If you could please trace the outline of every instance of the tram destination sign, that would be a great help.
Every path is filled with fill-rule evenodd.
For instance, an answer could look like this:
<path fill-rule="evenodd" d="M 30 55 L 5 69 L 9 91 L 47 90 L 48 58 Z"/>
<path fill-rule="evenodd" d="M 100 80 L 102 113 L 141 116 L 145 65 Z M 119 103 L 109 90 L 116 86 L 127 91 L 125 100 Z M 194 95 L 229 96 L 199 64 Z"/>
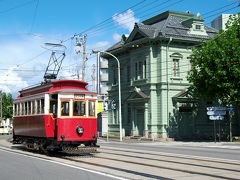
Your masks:
<path fill-rule="evenodd" d="M 74 98 L 77 99 L 85 99 L 85 94 L 74 94 Z"/>

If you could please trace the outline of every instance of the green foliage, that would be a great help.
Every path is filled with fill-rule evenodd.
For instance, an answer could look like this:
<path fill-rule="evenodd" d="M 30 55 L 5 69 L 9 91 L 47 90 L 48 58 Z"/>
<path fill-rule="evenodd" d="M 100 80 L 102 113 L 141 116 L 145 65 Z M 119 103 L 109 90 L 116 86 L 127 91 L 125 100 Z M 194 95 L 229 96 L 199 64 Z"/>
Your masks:
<path fill-rule="evenodd" d="M 227 105 L 234 104 L 240 102 L 240 14 L 236 14 L 231 17 L 227 24 L 227 31 L 220 31 L 217 36 L 213 39 L 209 40 L 200 47 L 202 48 L 193 49 L 193 54 L 191 57 L 192 69 L 189 74 L 188 79 L 192 84 L 189 89 L 195 97 L 201 97 L 207 100 L 220 100 L 223 104 Z"/>
<path fill-rule="evenodd" d="M 3 111 L 2 113 L 3 119 L 12 118 L 13 114 L 13 99 L 11 94 L 9 93 L 4 93 L 3 91 L 2 96 L 2 111 Z"/>

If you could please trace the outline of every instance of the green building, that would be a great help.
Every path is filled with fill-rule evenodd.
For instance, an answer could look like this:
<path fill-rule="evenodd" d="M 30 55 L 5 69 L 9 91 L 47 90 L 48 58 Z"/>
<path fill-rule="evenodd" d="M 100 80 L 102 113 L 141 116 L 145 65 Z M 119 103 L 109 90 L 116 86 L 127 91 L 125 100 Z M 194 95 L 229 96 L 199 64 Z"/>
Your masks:
<path fill-rule="evenodd" d="M 213 135 L 213 121 L 209 120 L 206 111 L 206 106 L 213 106 L 212 102 L 204 103 L 198 100 L 191 99 L 186 91 L 189 86 L 189 83 L 186 78 L 191 66 L 189 59 L 192 47 L 197 46 L 204 40 L 215 36 L 218 31 L 208 26 L 204 25 L 204 20 L 199 14 L 195 15 L 194 14 L 171 11 L 167 11 L 144 21 L 140 24 L 136 24 L 133 30 L 127 38 L 124 34 L 121 41 L 111 47 L 107 51 L 113 54 L 119 59 L 121 68 L 122 119 L 123 135 L 128 136 L 141 136 L 149 138 L 165 138 L 169 137 L 176 138 L 202 137 L 209 138 Z M 118 87 L 117 62 L 111 57 L 107 55 L 102 56 L 108 60 L 109 82 L 109 100 L 118 102 Z M 109 132 L 118 136 L 119 132 L 118 109 L 109 111 Z M 223 120 L 220 125 L 220 131 L 226 135 L 228 134 L 227 120 Z"/>

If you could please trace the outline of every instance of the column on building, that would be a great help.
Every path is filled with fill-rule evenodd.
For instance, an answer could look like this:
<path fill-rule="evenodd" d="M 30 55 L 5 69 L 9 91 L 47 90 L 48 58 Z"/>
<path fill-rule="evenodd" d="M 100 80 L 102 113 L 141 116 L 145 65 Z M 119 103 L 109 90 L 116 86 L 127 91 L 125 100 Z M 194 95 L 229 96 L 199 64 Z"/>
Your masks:
<path fill-rule="evenodd" d="M 134 112 L 135 114 L 134 108 L 132 108 L 132 103 L 131 106 L 131 124 L 132 126 L 131 135 L 134 136 L 136 135 L 136 131 L 135 122 Z"/>
<path fill-rule="evenodd" d="M 148 138 L 149 137 L 148 122 L 148 103 L 147 102 L 143 105 L 145 106 L 144 109 L 144 130 L 143 134 L 145 138 Z"/>

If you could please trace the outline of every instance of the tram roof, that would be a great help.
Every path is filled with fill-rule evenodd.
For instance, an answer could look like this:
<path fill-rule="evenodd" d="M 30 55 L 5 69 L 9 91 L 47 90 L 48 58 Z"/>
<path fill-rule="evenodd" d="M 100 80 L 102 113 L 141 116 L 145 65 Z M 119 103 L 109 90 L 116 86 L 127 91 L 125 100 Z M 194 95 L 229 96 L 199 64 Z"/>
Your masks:
<path fill-rule="evenodd" d="M 46 83 L 32 87 L 26 88 L 18 92 L 21 94 L 17 97 L 23 97 L 30 96 L 35 94 L 44 93 L 52 93 L 56 92 L 57 93 L 62 92 L 71 93 L 69 92 L 80 93 L 89 93 L 96 94 L 95 92 L 91 92 L 85 87 L 89 84 L 88 83 L 83 81 L 77 80 L 58 80 L 47 83 Z"/>

